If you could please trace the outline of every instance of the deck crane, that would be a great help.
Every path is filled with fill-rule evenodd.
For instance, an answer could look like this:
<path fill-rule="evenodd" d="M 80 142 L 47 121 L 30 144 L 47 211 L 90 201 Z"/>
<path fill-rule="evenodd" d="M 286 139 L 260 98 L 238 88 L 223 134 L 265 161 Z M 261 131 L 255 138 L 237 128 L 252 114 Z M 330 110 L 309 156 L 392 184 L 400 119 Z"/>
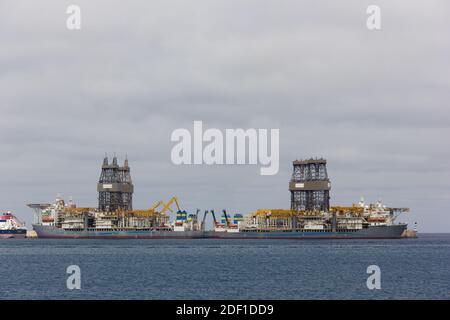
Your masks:
<path fill-rule="evenodd" d="M 162 205 L 162 206 L 166 206 L 166 203 L 164 201 L 160 200 L 161 201 L 158 201 L 153 204 L 152 205 L 149 209 L 150 210 L 156 211 L 156 209 Z M 171 208 L 170 207 L 167 209 L 171 212 L 173 212 Z"/>
<path fill-rule="evenodd" d="M 206 217 L 209 211 L 207 210 L 205 210 L 203 218 L 201 224 L 201 230 L 204 230 Z M 199 210 L 198 208 L 197 210 Z"/>
<path fill-rule="evenodd" d="M 165 205 L 161 211 L 158 213 L 162 214 L 165 214 L 167 210 L 169 210 L 171 205 L 175 202 L 176 205 L 179 212 L 181 210 L 179 205 L 178 198 L 175 196 L 173 196 Z"/>
<path fill-rule="evenodd" d="M 229 225 L 229 221 L 228 216 L 225 209 L 222 210 L 224 215 L 225 221 L 225 225 L 228 229 Z"/>
<path fill-rule="evenodd" d="M 217 221 L 214 210 L 212 208 L 211 211 L 213 217 L 214 223 L 214 227 L 217 227 L 218 224 Z"/>

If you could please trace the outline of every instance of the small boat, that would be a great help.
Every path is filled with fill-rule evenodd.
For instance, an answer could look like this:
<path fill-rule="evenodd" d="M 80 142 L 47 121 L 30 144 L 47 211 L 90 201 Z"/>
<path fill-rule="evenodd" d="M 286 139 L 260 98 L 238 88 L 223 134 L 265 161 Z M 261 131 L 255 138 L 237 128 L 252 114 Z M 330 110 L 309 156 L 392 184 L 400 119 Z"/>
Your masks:
<path fill-rule="evenodd" d="M 0 214 L 0 238 L 25 238 L 27 230 L 24 224 L 17 219 L 12 213 L 8 211 L 8 212 Z"/>

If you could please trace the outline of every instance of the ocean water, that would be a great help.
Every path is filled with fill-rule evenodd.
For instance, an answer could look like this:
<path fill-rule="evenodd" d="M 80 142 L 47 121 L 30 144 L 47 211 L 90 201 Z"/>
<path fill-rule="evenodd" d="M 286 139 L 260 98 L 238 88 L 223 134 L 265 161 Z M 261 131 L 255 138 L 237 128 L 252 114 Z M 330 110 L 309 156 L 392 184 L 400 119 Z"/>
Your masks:
<path fill-rule="evenodd" d="M 450 299 L 450 234 L 421 234 L 418 239 L 380 240 L 215 240 L 78 240 L 13 239 L 0 241 L 0 267 L 2 271 L 0 278 L 0 299 L 395 299 Z M 66 283 L 68 276 L 66 270 L 69 265 L 79 265 L 81 272 L 81 290 L 68 290 Z M 368 265 L 378 265 L 381 271 L 381 289 L 369 290 L 366 283 L 368 277 L 367 270 Z"/>

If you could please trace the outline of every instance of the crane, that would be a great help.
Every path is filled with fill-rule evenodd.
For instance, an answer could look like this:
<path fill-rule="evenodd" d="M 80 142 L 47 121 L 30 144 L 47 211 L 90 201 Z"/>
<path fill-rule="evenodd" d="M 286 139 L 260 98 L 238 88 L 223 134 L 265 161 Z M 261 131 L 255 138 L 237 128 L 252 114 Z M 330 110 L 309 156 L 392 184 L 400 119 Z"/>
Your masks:
<path fill-rule="evenodd" d="M 201 229 L 204 230 L 204 228 L 206 217 L 209 211 L 207 210 L 205 210 L 203 218 L 201 224 Z"/>
<path fill-rule="evenodd" d="M 165 214 L 167 210 L 169 210 L 171 205 L 172 205 L 174 201 L 176 205 L 178 210 L 180 211 L 181 210 L 179 205 L 178 198 L 175 196 L 173 196 L 165 205 L 161 211 L 160 210 L 160 214 Z"/>
<path fill-rule="evenodd" d="M 150 210 L 155 210 L 162 205 L 165 206 L 166 206 L 166 203 L 164 201 L 160 200 L 161 201 L 158 201 L 153 204 L 152 205 L 149 209 Z M 171 212 L 173 212 L 171 208 L 169 206 L 168 210 Z"/>
<path fill-rule="evenodd" d="M 225 225 L 228 229 L 229 225 L 229 223 L 228 216 L 225 209 L 222 210 L 224 215 L 225 221 Z"/>
<path fill-rule="evenodd" d="M 213 217 L 214 223 L 214 227 L 216 227 L 218 223 L 217 222 L 214 210 L 212 208 L 211 211 Z"/>

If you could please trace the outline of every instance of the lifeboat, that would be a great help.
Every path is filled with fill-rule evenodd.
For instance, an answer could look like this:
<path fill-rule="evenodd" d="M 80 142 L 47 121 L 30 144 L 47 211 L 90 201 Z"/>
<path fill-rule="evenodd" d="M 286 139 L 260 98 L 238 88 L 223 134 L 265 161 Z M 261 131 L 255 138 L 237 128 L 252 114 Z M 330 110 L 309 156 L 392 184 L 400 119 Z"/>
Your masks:
<path fill-rule="evenodd" d="M 368 218 L 368 221 L 376 221 L 381 222 L 379 221 L 384 222 L 385 220 L 385 218 L 379 217 L 375 217 L 371 218 Z"/>
<path fill-rule="evenodd" d="M 42 222 L 54 222 L 54 218 L 49 216 L 42 216 Z"/>

